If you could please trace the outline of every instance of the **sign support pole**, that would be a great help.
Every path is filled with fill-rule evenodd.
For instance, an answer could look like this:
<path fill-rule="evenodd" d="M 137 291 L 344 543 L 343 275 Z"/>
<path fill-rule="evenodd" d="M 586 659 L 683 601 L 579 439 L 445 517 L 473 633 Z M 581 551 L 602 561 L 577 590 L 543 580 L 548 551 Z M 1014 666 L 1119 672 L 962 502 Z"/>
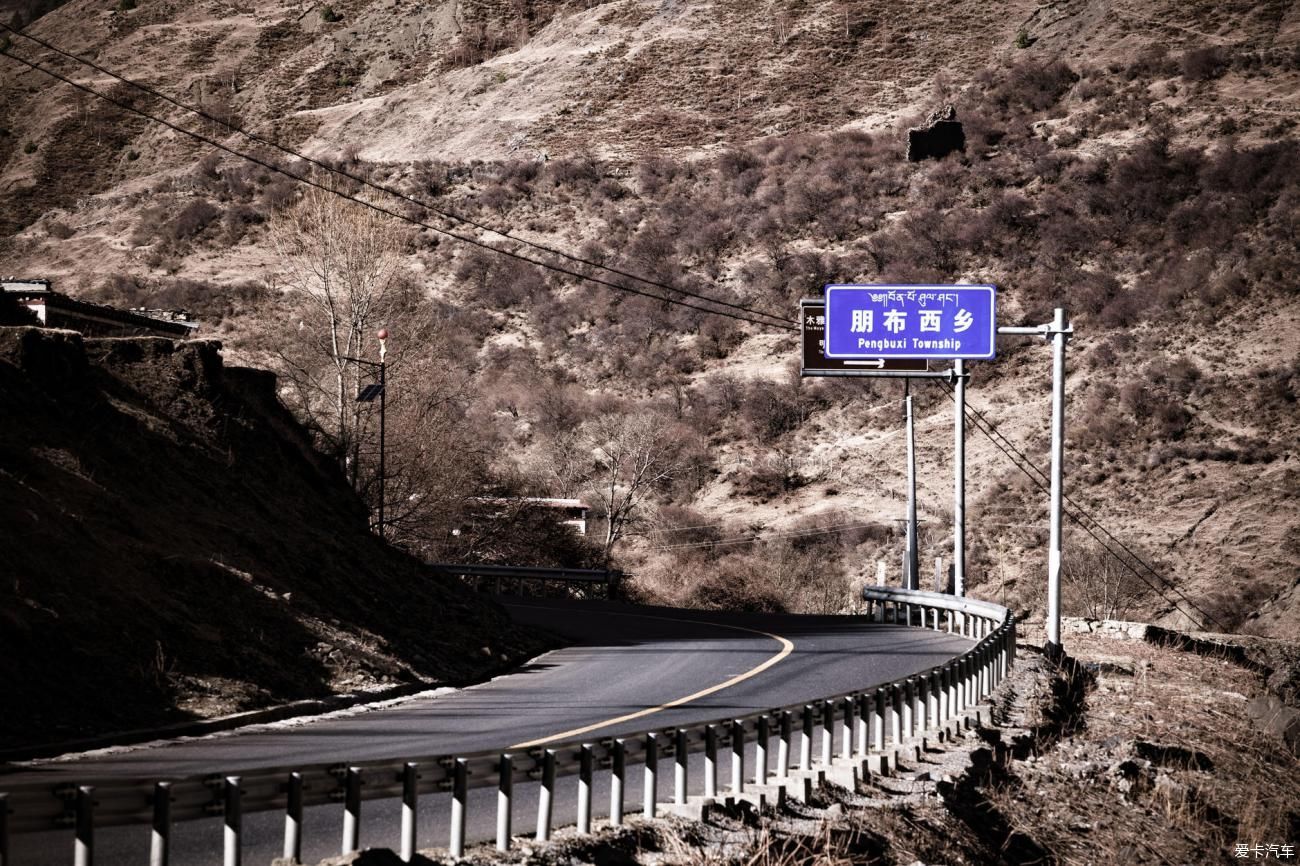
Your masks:
<path fill-rule="evenodd" d="M 907 509 L 906 548 L 904 585 L 909 589 L 917 589 L 919 585 L 917 543 L 916 475 L 913 405 L 910 390 L 910 380 L 905 380 L 906 447 L 907 455 Z"/>
<path fill-rule="evenodd" d="M 954 448 L 954 503 L 953 518 L 954 524 L 953 547 L 953 594 L 958 597 L 965 596 L 965 389 L 966 377 L 963 359 L 954 359 L 953 370 L 955 381 Z"/>
<path fill-rule="evenodd" d="M 1066 343 L 1072 329 L 1068 327 L 1065 308 L 1056 308 L 1049 334 L 1053 344 L 1053 377 L 1050 510 L 1048 581 L 1047 640 L 1050 650 L 1060 651 L 1061 647 L 1060 598 L 1062 492 L 1063 488 L 1063 465 Z"/>

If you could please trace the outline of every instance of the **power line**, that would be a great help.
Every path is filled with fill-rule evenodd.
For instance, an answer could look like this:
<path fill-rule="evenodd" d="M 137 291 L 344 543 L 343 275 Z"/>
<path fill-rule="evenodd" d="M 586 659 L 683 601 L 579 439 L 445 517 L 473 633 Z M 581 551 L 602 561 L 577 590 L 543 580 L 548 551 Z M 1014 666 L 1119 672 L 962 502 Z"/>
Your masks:
<path fill-rule="evenodd" d="M 782 327 L 790 327 L 789 319 L 766 311 L 714 298 L 583 258 L 545 244 L 526 239 L 486 224 L 441 208 L 393 188 L 313 158 L 243 128 L 227 119 L 214 116 L 200 108 L 180 101 L 154 88 L 123 76 L 90 60 L 63 50 L 44 40 L 17 30 L 0 21 L 0 26 L 9 32 L 166 102 L 176 107 L 223 126 L 248 139 L 377 191 L 397 198 L 454 222 L 459 222 L 575 263 L 598 269 L 657 288 L 772 320 Z M 6 50 L 6 54 L 21 62 L 31 64 Z"/>
<path fill-rule="evenodd" d="M 35 62 L 19 56 L 7 48 L 0 53 L 83 92 L 225 152 L 301 183 L 375 211 L 493 253 L 505 256 L 555 272 L 624 292 L 714 315 L 722 316 L 766 328 L 778 327 L 771 322 L 706 307 L 683 300 L 658 295 L 616 283 L 523 255 L 517 252 L 496 247 L 474 238 L 441 228 L 338 190 L 304 176 L 295 174 L 279 166 L 233 148 L 75 81 Z M 787 322 L 780 327 L 795 329 L 794 325 Z"/>
<path fill-rule="evenodd" d="M 653 550 L 671 551 L 707 547 L 725 546 L 821 535 L 878 527 L 880 523 L 871 522 L 867 523 L 848 523 L 804 530 L 794 530 L 762 536 L 756 535 L 716 540 L 669 545 L 653 546 Z"/>
<path fill-rule="evenodd" d="M 1138 570 L 1128 561 L 1104 542 L 1093 529 L 1092 525 L 1167 588 L 1175 593 L 1189 606 L 1200 614 L 1203 622 L 1215 621 L 1225 632 L 1230 630 L 1224 622 L 1195 603 L 1178 587 L 1158 572 L 1069 497 L 1063 494 L 1063 498 L 1072 508 L 1063 509 L 1066 515 L 1127 570 L 1161 595 L 1183 613 L 1190 615 L 1187 610 L 1181 608 L 1178 601 L 1167 596 L 1163 589 Z M 1005 437 L 985 415 L 973 407 L 967 405 L 966 412 L 973 425 L 982 433 L 1023 473 L 1044 493 L 1050 490 L 1043 482 L 1048 480 L 1048 475 L 1031 462 L 1027 456 Z M 947 397 L 955 402 L 953 388 L 944 382 Z"/>

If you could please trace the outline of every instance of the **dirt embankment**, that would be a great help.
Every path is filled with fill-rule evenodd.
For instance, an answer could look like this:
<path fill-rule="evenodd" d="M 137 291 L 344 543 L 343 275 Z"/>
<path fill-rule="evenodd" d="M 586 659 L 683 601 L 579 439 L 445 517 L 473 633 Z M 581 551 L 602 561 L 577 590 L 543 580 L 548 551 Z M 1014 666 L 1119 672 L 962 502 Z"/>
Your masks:
<path fill-rule="evenodd" d="M 29 745 L 407 683 L 456 683 L 511 665 L 539 649 L 542 640 L 511 625 L 503 610 L 442 580 L 413 559 L 383 544 L 367 531 L 367 513 L 338 474 L 313 451 L 306 433 L 279 404 L 269 372 L 223 367 L 218 343 L 153 339 L 85 340 L 71 332 L 0 328 L 0 680 L 4 685 L 0 748 Z"/>

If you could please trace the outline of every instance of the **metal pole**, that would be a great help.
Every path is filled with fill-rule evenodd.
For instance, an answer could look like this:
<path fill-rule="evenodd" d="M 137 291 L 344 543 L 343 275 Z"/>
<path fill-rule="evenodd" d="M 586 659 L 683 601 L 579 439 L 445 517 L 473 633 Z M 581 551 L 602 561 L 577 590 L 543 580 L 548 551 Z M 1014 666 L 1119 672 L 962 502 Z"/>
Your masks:
<path fill-rule="evenodd" d="M 0 793 L 0 866 L 12 866 L 10 857 L 9 838 L 9 809 L 7 793 Z"/>
<path fill-rule="evenodd" d="M 910 392 L 910 380 L 905 380 L 906 447 L 907 459 L 907 515 L 906 538 L 906 563 L 905 588 L 916 590 L 919 586 L 917 543 L 916 465 L 915 458 L 914 423 L 912 398 Z"/>
<path fill-rule="evenodd" d="M 834 725 L 835 721 L 834 704 L 833 700 L 824 700 L 822 704 L 822 725 L 823 729 L 822 740 L 821 763 L 826 766 L 830 766 L 833 760 Z"/>
<path fill-rule="evenodd" d="M 345 806 L 341 850 L 341 854 L 345 855 L 359 850 L 360 817 L 361 799 L 360 793 L 361 783 L 361 770 L 356 767 L 349 767 L 346 772 L 345 783 Z"/>
<path fill-rule="evenodd" d="M 852 696 L 843 699 L 843 711 L 840 728 L 841 738 L 841 758 L 846 761 L 852 760 L 853 754 L 853 731 L 855 703 Z"/>
<path fill-rule="evenodd" d="M 954 443 L 954 457 L 953 570 L 954 576 L 953 595 L 960 597 L 965 595 L 965 388 L 967 377 L 964 370 L 964 359 L 955 359 L 953 367 L 955 380 Z"/>
<path fill-rule="evenodd" d="M 382 540 L 385 536 L 386 528 L 385 513 L 386 491 L 386 468 L 385 464 L 386 452 L 386 366 L 381 350 L 381 360 L 379 365 L 380 383 L 380 437 L 379 482 L 379 534 Z"/>
<path fill-rule="evenodd" d="M 449 852 L 451 857 L 458 860 L 463 858 L 466 830 L 467 778 L 467 759 L 457 758 L 454 762 L 453 771 L 452 802 L 449 841 Z"/>
<path fill-rule="evenodd" d="M 802 728 L 800 746 L 799 770 L 806 771 L 811 769 L 811 761 L 813 730 L 814 721 L 813 716 L 814 708 L 810 704 L 804 706 L 802 713 Z"/>
<path fill-rule="evenodd" d="M 171 804 L 170 782 L 159 782 L 155 784 L 153 799 L 153 811 L 150 860 L 150 866 L 168 866 L 170 858 Z M 8 859 L 0 857 L 0 862 Z M 4 804 L 0 803 L 0 809 Z"/>
<path fill-rule="evenodd" d="M 81 786 L 77 789 L 75 803 L 75 825 L 74 866 L 92 866 L 94 857 L 93 816 L 94 804 L 93 796 L 94 786 Z"/>
<path fill-rule="evenodd" d="M 539 792 L 537 822 L 535 840 L 541 842 L 549 841 L 553 819 L 553 810 L 556 763 L 556 754 L 554 750 L 546 749 L 542 755 L 542 776 Z"/>
<path fill-rule="evenodd" d="M 779 778 L 788 778 L 792 733 L 792 713 L 788 710 L 783 710 L 780 717 L 780 737 L 777 756 L 777 774 Z"/>
<path fill-rule="evenodd" d="M 1062 511 L 1065 383 L 1065 364 L 1066 344 L 1069 333 L 1065 308 L 1055 308 L 1052 328 L 1053 354 L 1053 376 L 1050 515 L 1048 585 L 1047 640 L 1051 649 L 1059 651 L 1061 647 L 1060 622 L 1061 519 Z"/>
<path fill-rule="evenodd" d="M 499 759 L 498 803 L 496 845 L 498 851 L 504 852 L 510 849 L 511 843 L 513 768 L 513 756 L 509 754 L 502 754 Z"/>
<path fill-rule="evenodd" d="M 674 795 L 674 803 L 678 805 L 685 805 L 688 794 L 687 788 L 688 782 L 688 763 L 689 753 L 686 729 L 677 729 L 674 746 L 675 756 Z"/>
<path fill-rule="evenodd" d="M 413 859 L 417 847 L 418 767 L 416 763 L 409 762 L 404 765 L 402 775 L 403 790 L 401 815 L 400 848 L 401 861 L 409 863 Z"/>
<path fill-rule="evenodd" d="M 645 743 L 645 758 L 643 778 L 643 816 L 648 819 L 656 818 L 657 806 L 657 783 L 658 733 L 651 732 L 646 734 Z"/>
<path fill-rule="evenodd" d="M 745 734 L 743 722 L 739 720 L 733 720 L 731 727 L 732 762 L 731 789 L 734 793 L 743 793 L 744 789 L 744 752 Z"/>
<path fill-rule="evenodd" d="M 704 796 L 708 798 L 717 798 L 717 734 L 715 725 L 711 724 L 706 726 L 705 733 L 705 763 Z"/>
<path fill-rule="evenodd" d="M 242 847 L 241 843 L 242 825 L 240 776 L 228 776 L 224 781 L 224 866 L 240 866 L 242 858 Z"/>
<path fill-rule="evenodd" d="M 291 772 L 288 776 L 283 858 L 293 863 L 301 863 L 302 828 L 303 824 L 303 778 L 300 772 Z"/>
<path fill-rule="evenodd" d="M 577 828 L 577 832 L 581 834 L 587 834 L 591 832 L 591 822 L 594 760 L 593 747 L 589 744 L 585 744 L 580 747 Z"/>
<path fill-rule="evenodd" d="M 613 749 L 611 759 L 610 826 L 619 826 L 623 824 L 624 803 L 625 761 L 626 757 L 624 740 L 616 739 L 613 744 Z"/>

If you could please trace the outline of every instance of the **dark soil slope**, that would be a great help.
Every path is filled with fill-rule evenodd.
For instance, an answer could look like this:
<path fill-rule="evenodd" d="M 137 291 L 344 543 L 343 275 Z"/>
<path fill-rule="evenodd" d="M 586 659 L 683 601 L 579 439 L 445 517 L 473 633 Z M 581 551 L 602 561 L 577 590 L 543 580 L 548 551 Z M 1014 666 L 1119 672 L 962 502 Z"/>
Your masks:
<path fill-rule="evenodd" d="M 340 477 L 318 458 L 301 429 L 277 401 L 271 374 L 222 366 L 218 343 L 153 339 L 85 340 L 71 332 L 0 328 L 0 728 L 0 747 L 49 741 L 405 682 L 458 682 L 503 667 L 540 648 L 538 640 L 511 627 L 503 610 L 446 582 L 367 532 L 367 514 Z"/>

